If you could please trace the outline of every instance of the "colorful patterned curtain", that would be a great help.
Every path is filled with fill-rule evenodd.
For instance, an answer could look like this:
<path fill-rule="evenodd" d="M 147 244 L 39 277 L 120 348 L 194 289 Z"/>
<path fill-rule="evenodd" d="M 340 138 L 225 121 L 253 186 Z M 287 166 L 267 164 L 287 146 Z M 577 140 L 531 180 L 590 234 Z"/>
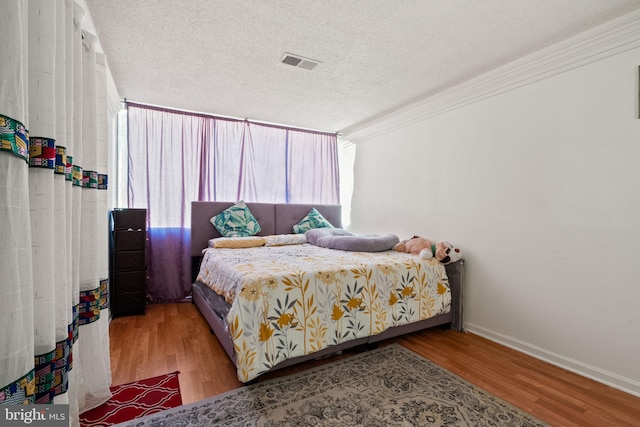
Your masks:
<path fill-rule="evenodd" d="M 78 414 L 102 403 L 110 397 L 110 375 L 108 330 L 107 207 L 106 184 L 107 152 L 106 63 L 95 53 L 95 37 L 82 31 L 83 9 L 72 0 L 5 0 L 0 18 L 0 50 L 4 58 L 0 62 L 0 232 L 3 236 L 0 250 L 0 404 L 37 403 L 69 404 L 72 425 L 78 425 Z"/>

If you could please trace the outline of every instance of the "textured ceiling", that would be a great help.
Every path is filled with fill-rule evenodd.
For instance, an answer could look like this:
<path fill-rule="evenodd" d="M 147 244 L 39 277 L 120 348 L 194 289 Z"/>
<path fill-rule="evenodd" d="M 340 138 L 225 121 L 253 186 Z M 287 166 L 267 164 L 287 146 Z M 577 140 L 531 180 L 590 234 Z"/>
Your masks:
<path fill-rule="evenodd" d="M 339 131 L 436 93 L 524 56 L 640 8 L 640 0 L 267 0 L 86 0 L 92 22 L 107 60 L 120 96 L 137 102 L 329 131 Z M 322 62 L 312 71 L 279 63 L 284 53 L 291 53 Z"/>

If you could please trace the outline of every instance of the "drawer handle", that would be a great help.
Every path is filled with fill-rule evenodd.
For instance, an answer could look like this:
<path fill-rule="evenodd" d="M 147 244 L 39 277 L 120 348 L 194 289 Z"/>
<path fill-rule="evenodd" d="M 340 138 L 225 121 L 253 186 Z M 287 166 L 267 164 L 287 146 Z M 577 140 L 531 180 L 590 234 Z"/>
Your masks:
<path fill-rule="evenodd" d="M 131 232 L 135 231 L 140 232 L 145 231 L 141 228 L 136 229 L 138 230 L 131 229 L 133 228 L 129 228 L 128 227 L 127 232 Z"/>

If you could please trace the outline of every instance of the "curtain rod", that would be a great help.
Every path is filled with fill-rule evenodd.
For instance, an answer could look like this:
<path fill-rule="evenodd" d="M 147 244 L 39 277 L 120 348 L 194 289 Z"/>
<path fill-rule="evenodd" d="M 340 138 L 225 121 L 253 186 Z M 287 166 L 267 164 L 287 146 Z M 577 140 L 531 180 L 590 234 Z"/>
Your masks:
<path fill-rule="evenodd" d="M 338 136 L 342 135 L 337 132 L 332 132 L 308 128 L 287 125 L 270 122 L 249 119 L 247 118 L 239 118 L 237 117 L 220 115 L 183 109 L 173 108 L 151 104 L 127 100 L 125 97 L 122 100 L 126 108 L 127 105 L 131 105 L 171 112 L 177 112 L 206 117 L 223 119 L 226 120 L 241 121 L 285 129 L 291 129 L 309 132 L 319 133 Z"/>

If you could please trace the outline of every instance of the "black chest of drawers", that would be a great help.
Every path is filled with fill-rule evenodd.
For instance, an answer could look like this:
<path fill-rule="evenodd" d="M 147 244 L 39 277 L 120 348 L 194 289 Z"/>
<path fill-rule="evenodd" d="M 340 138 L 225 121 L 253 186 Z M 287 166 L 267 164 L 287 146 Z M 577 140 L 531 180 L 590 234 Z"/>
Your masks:
<path fill-rule="evenodd" d="M 146 307 L 146 236 L 147 214 L 146 209 L 114 209 L 110 214 L 110 300 L 111 314 L 113 318 L 129 315 L 144 314 Z"/>

